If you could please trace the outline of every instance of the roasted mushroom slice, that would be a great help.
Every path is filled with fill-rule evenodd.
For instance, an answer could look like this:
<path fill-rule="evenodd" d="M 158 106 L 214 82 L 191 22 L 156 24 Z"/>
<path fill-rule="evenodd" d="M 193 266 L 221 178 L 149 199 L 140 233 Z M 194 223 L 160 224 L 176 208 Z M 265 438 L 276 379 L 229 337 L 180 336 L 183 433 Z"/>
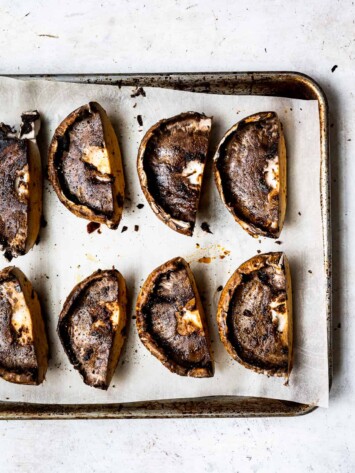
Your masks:
<path fill-rule="evenodd" d="M 119 145 L 114 129 L 104 109 L 97 102 L 91 102 L 74 111 L 59 125 L 55 132 L 49 149 L 48 166 L 49 178 L 61 202 L 72 212 L 77 216 L 94 222 L 106 224 L 110 229 L 116 229 L 120 221 L 123 208 L 125 184 Z"/>
<path fill-rule="evenodd" d="M 0 245 L 5 252 L 5 257 L 10 260 L 14 257 L 27 253 L 32 247 L 36 241 L 39 233 L 42 208 L 42 183 L 41 160 L 36 141 L 36 137 L 40 127 L 40 117 L 38 111 L 31 111 L 21 114 L 22 122 L 18 133 L 14 132 L 10 126 L 0 123 Z"/>
<path fill-rule="evenodd" d="M 117 365 L 126 335 L 126 285 L 123 276 L 116 270 L 98 270 L 75 286 L 66 300 L 58 322 L 58 333 L 64 349 L 71 363 L 81 374 L 85 383 L 96 388 L 104 389 L 108 388 Z"/>
<path fill-rule="evenodd" d="M 292 300 L 291 279 L 288 261 L 284 253 L 278 252 L 258 255 L 243 263 L 233 274 L 222 291 L 218 307 L 217 316 L 220 337 L 225 347 L 231 356 L 244 366 L 260 373 L 288 378 L 292 368 Z"/>
<path fill-rule="evenodd" d="M 20 270 L 14 267 L 7 267 L 0 272 L 0 376 L 7 381 L 20 384 L 33 385 L 39 385 L 44 379 L 48 362 L 48 347 L 46 334 L 39 301 L 37 295 L 30 282 Z"/>
<path fill-rule="evenodd" d="M 279 236 L 283 226 L 286 208 L 286 149 L 282 126 L 276 112 L 262 112 L 248 117 L 235 124 L 225 135 L 219 145 L 214 158 L 215 179 L 219 192 L 224 203 L 235 219 L 249 234 L 255 237 L 264 236 L 274 238 Z"/>
<path fill-rule="evenodd" d="M 203 175 L 208 147 L 212 119 L 196 112 L 186 112 L 168 119 L 161 120 L 150 128 L 141 142 L 138 154 L 137 168 L 141 186 L 147 200 L 155 214 L 172 229 L 180 233 L 191 236 L 194 228 L 198 206 Z"/>
<path fill-rule="evenodd" d="M 145 282 L 137 299 L 136 312 L 136 320 L 138 332 L 141 340 L 147 349 L 171 371 L 180 375 L 200 378 L 213 376 L 213 367 L 207 323 L 193 274 L 187 262 L 182 257 L 177 257 L 156 268 L 149 276 Z"/>

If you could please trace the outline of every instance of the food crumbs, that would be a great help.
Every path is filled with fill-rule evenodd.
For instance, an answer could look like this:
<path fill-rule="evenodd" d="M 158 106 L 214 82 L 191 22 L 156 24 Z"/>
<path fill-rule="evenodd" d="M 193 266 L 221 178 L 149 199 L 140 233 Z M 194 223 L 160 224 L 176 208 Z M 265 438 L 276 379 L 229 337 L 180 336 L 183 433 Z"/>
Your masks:
<path fill-rule="evenodd" d="M 87 225 L 87 232 L 90 234 L 94 232 L 100 228 L 100 223 L 96 222 L 89 222 Z"/>
<path fill-rule="evenodd" d="M 139 209 L 142 209 L 144 206 L 145 205 L 141 203 L 137 205 L 138 210 Z"/>
<path fill-rule="evenodd" d="M 274 242 L 277 244 L 280 245 L 282 244 L 282 241 L 278 240 Z"/>
<path fill-rule="evenodd" d="M 203 257 L 199 259 L 198 258 L 197 262 L 202 263 L 208 264 L 211 263 L 212 259 L 211 257 Z"/>
<path fill-rule="evenodd" d="M 218 292 L 222 291 L 223 287 L 221 284 L 219 287 L 218 285 L 217 292 Z"/>
<path fill-rule="evenodd" d="M 139 126 L 143 126 L 143 120 L 141 115 L 137 115 L 137 119 Z"/>
<path fill-rule="evenodd" d="M 143 88 L 141 87 L 137 87 L 135 91 L 133 91 L 132 95 L 131 93 L 131 98 L 135 98 L 136 97 L 141 96 L 145 97 L 146 95 L 146 94 Z"/>
<path fill-rule="evenodd" d="M 94 262 L 98 262 L 98 259 L 96 258 L 92 255 L 88 253 L 85 254 L 85 255 L 88 260 Z"/>
<path fill-rule="evenodd" d="M 139 225 L 135 225 L 134 227 L 134 231 L 137 232 L 139 231 Z"/>
<path fill-rule="evenodd" d="M 123 232 L 127 231 L 128 227 L 127 226 L 123 226 L 121 232 L 121 233 L 125 233 Z"/>
<path fill-rule="evenodd" d="M 310 270 L 308 270 L 308 273 L 312 274 L 312 271 Z"/>
<path fill-rule="evenodd" d="M 230 251 L 228 250 L 224 250 L 223 254 L 219 256 L 221 260 L 222 259 L 223 259 L 230 254 Z"/>
<path fill-rule="evenodd" d="M 334 65 L 331 69 L 332 74 L 338 67 L 338 65 Z"/>
<path fill-rule="evenodd" d="M 207 222 L 203 222 L 201 225 L 201 229 L 207 233 L 213 234 L 208 223 Z"/>
<path fill-rule="evenodd" d="M 10 251 L 6 250 L 4 254 L 4 258 L 5 257 L 7 261 L 11 262 L 11 261 L 13 258 L 12 253 Z"/>

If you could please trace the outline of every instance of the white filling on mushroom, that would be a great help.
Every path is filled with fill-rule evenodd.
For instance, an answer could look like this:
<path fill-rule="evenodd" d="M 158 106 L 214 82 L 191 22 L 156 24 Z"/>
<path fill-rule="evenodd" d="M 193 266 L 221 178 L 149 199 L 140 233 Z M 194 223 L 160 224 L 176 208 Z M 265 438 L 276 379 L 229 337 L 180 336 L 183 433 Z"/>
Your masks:
<path fill-rule="evenodd" d="M 82 160 L 96 168 L 99 173 L 103 175 L 111 174 L 111 168 L 107 150 L 108 149 L 96 146 L 91 146 L 84 149 L 82 155 Z"/>
<path fill-rule="evenodd" d="M 22 345 L 30 344 L 33 340 L 32 325 L 31 315 L 23 293 L 18 283 L 14 281 L 4 281 L 0 289 L 0 294 L 8 300 L 11 305 L 12 312 L 11 319 L 11 324 L 13 328 L 19 335 L 17 342 Z"/>
<path fill-rule="evenodd" d="M 265 180 L 268 186 L 272 189 L 279 190 L 279 160 L 278 156 L 276 156 L 272 159 L 267 160 L 267 163 L 264 169 L 265 176 Z"/>
<path fill-rule="evenodd" d="M 190 300 L 186 305 L 180 312 L 176 313 L 177 319 L 177 332 L 181 335 L 187 335 L 203 329 L 201 318 L 198 310 L 195 306 L 195 299 Z"/>
<path fill-rule="evenodd" d="M 113 329 L 117 329 L 115 328 L 119 325 L 120 315 L 120 306 L 118 302 L 116 301 L 109 301 L 111 302 L 106 302 L 105 305 L 106 309 L 110 312 L 110 319 Z"/>
<path fill-rule="evenodd" d="M 190 161 L 183 171 L 181 176 L 187 177 L 187 178 L 192 185 L 201 185 L 204 166 L 202 162 L 196 161 Z"/>
<path fill-rule="evenodd" d="M 30 179 L 28 165 L 26 164 L 21 170 L 17 171 L 17 175 L 15 181 L 15 189 L 20 199 L 20 200 L 27 199 L 29 195 L 29 191 L 28 184 Z"/>
<path fill-rule="evenodd" d="M 279 301 L 276 297 L 276 299 L 272 301 L 269 305 L 270 309 L 271 309 L 272 321 L 277 327 L 278 332 L 283 332 L 285 328 L 287 321 L 287 314 L 285 310 L 285 300 Z M 278 311 L 279 307 L 283 307 L 283 310 L 279 310 Z"/>

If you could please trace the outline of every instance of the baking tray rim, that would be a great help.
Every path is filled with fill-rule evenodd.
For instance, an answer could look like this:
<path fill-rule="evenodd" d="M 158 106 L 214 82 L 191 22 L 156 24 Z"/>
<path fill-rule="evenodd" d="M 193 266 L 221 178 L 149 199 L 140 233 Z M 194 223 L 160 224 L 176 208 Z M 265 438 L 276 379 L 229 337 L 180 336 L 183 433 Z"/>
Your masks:
<path fill-rule="evenodd" d="M 289 71 L 260 71 L 256 72 L 197 72 L 157 73 L 49 74 L 6 74 L 1 76 L 25 80 L 37 80 L 41 79 L 82 83 L 91 83 L 113 85 L 152 86 L 211 93 L 217 88 L 218 93 L 223 93 L 218 87 L 219 82 L 228 81 L 224 86 L 232 87 L 230 95 L 268 95 L 310 99 L 317 99 L 319 107 L 321 154 L 321 168 L 320 177 L 324 264 L 326 277 L 326 309 L 328 344 L 329 390 L 332 382 L 332 363 L 331 310 L 332 281 L 331 276 L 331 240 L 330 187 L 328 101 L 324 92 L 318 83 L 312 78 L 304 73 Z M 201 398 L 114 404 L 43 404 L 0 401 L 0 420 L 49 419 L 155 418 L 163 418 L 206 417 L 210 418 L 233 417 L 287 417 L 304 415 L 314 411 L 317 406 L 267 398 L 232 396 L 214 396 Z M 285 94 L 287 88 L 282 90 L 282 85 L 288 81 L 298 94 Z M 279 93 L 270 93 L 272 85 Z M 298 96 L 302 89 L 306 96 Z M 239 91 L 233 91 L 236 86 L 240 87 Z"/>

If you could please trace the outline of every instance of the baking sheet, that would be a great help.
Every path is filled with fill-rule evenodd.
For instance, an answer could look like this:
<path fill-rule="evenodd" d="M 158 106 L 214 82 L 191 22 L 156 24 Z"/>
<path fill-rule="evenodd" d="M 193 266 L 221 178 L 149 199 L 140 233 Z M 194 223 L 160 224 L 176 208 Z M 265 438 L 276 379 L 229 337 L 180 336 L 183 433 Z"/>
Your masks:
<path fill-rule="evenodd" d="M 0 380 L 0 400 L 51 403 L 111 403 L 221 395 L 241 395 L 278 398 L 327 407 L 328 401 L 327 329 L 325 307 L 326 282 L 323 260 L 319 179 L 320 165 L 318 102 L 273 97 L 225 96 L 145 88 L 145 96 L 132 97 L 135 89 L 128 87 L 70 84 L 45 81 L 21 81 L 2 78 L 0 82 L 2 110 L 0 120 L 12 124 L 18 123 L 22 111 L 37 107 L 44 121 L 40 139 L 44 161 L 50 137 L 61 120 L 75 108 L 91 100 L 99 101 L 107 111 L 118 133 L 123 155 L 128 194 L 124 216 L 118 230 L 114 231 L 101 227 L 102 233 L 87 234 L 85 220 L 78 219 L 61 205 L 49 184 L 45 181 L 44 212 L 48 225 L 42 230 L 40 243 L 29 254 L 14 261 L 30 278 L 41 297 L 48 323 L 51 353 L 50 365 L 45 383 L 38 387 L 15 386 Z M 188 110 L 194 110 L 214 116 L 212 148 L 226 130 L 238 120 L 257 111 L 276 110 L 284 124 L 289 160 L 289 196 L 286 223 L 280 238 L 281 244 L 268 239 L 254 240 L 242 230 L 222 204 L 211 178 L 207 172 L 196 230 L 192 239 L 175 233 L 156 218 L 142 196 L 135 168 L 137 149 L 145 131 L 158 120 Z M 96 270 L 114 266 L 122 272 L 128 284 L 132 318 L 134 305 L 139 287 L 152 269 L 178 254 L 190 262 L 198 283 L 211 328 L 216 367 L 215 378 L 205 379 L 182 378 L 167 371 L 140 343 L 133 319 L 129 328 L 128 340 L 109 390 L 104 392 L 85 386 L 79 375 L 68 362 L 55 332 L 58 315 L 65 298 L 75 284 Z M 256 254 L 257 250 L 264 252 L 283 250 L 289 256 L 293 278 L 295 333 L 295 362 L 289 385 L 284 387 L 282 379 L 268 378 L 245 369 L 229 357 L 218 338 L 215 316 L 219 293 L 217 289 L 243 261 Z M 199 226 L 204 220 L 209 223 L 213 234 L 204 233 Z M 210 256 L 210 264 L 198 262 L 201 258 Z M 137 115 L 142 115 L 143 126 L 139 126 Z M 1 268 L 8 264 L 2 256 Z M 129 227 L 125 233 L 120 233 L 123 226 Z M 139 203 L 145 204 L 141 210 L 136 207 Z"/>

